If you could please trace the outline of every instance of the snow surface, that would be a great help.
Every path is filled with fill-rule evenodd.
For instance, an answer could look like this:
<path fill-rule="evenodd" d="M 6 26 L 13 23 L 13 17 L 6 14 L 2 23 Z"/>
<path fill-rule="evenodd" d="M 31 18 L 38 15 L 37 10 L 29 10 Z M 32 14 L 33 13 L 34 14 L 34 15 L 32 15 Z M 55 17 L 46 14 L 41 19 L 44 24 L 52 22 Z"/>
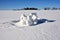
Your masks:
<path fill-rule="evenodd" d="M 6 10 L 0 10 L 0 40 L 60 40 L 60 10 L 22 10 L 18 11 Z M 21 14 L 24 14 L 29 15 L 31 13 L 37 13 L 38 16 L 41 20 L 40 20 L 41 22 L 43 18 L 44 19 L 48 20 L 48 21 L 44 21 L 45 22 L 35 25 L 31 26 L 27 26 L 19 27 L 13 24 L 19 21 L 19 16 L 20 18 Z M 49 21 L 50 20 L 56 20 L 53 22 L 49 22 Z"/>

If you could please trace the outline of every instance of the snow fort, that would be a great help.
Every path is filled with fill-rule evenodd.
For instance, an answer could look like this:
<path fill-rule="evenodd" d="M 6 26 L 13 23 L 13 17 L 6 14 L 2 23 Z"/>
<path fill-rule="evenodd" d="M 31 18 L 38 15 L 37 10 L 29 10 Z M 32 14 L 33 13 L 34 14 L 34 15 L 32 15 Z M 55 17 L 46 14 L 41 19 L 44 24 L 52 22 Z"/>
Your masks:
<path fill-rule="evenodd" d="M 30 26 L 36 24 L 37 24 L 37 14 L 35 13 L 30 13 L 28 16 L 24 14 L 21 14 L 20 19 L 20 21 L 15 24 L 18 26 Z"/>

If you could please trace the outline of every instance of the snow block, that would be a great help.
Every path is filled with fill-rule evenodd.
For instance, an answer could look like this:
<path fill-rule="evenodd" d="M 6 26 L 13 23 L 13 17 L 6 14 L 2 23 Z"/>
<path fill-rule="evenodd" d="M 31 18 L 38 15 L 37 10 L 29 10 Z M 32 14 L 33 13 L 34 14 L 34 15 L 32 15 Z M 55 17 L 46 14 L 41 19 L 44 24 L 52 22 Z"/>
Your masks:
<path fill-rule="evenodd" d="M 28 16 L 27 16 L 24 14 L 23 13 L 20 17 L 20 21 L 15 24 L 18 26 L 30 26 L 36 24 L 37 24 L 37 14 L 36 13 L 32 13 Z"/>

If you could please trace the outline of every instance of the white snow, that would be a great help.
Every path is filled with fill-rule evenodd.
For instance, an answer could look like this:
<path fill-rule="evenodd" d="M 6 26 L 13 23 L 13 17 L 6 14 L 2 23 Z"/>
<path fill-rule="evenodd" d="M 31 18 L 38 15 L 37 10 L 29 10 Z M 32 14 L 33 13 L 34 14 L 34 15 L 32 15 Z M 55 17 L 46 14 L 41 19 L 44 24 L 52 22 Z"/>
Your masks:
<path fill-rule="evenodd" d="M 35 24 L 37 24 L 37 20 L 38 20 L 36 15 L 38 14 L 35 13 L 30 13 L 30 15 L 29 16 L 24 14 L 23 13 L 20 17 L 20 21 L 14 24 L 17 26 L 31 26 Z"/>
<path fill-rule="evenodd" d="M 60 10 L 22 10 L 18 11 L 6 10 L 0 10 L 0 40 L 60 40 Z M 19 27 L 14 25 L 15 22 L 16 21 L 20 19 L 21 14 L 29 15 L 31 13 L 37 13 L 38 19 L 40 18 L 41 19 L 47 19 L 48 21 L 46 21 L 43 23 L 31 26 L 27 26 Z M 57 20 L 53 22 L 48 22 L 50 20 Z M 13 20 L 14 22 L 12 22 Z"/>

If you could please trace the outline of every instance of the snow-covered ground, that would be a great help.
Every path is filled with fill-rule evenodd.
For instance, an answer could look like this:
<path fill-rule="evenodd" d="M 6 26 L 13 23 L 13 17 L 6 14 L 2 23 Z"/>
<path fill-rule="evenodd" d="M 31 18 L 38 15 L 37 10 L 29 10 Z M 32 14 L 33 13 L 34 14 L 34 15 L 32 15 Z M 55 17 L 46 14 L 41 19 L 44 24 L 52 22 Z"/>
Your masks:
<path fill-rule="evenodd" d="M 60 10 L 22 10 L 18 11 L 6 10 L 0 10 L 0 40 L 60 40 Z M 41 19 L 46 20 L 44 19 L 49 20 L 56 20 L 53 22 L 49 22 L 45 21 L 36 25 L 31 26 L 27 26 L 19 27 L 13 24 L 17 21 L 19 21 L 19 19 L 22 13 L 23 14 L 29 15 L 31 13 L 37 13 L 38 16 L 41 20 L 39 22 L 43 20 Z"/>

